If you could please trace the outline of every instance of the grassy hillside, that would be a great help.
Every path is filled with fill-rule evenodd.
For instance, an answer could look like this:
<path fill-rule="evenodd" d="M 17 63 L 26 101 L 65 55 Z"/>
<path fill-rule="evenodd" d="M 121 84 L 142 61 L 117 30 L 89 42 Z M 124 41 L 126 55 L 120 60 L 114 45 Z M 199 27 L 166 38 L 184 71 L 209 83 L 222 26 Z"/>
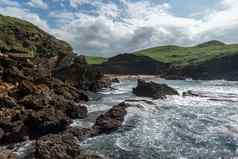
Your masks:
<path fill-rule="evenodd" d="M 88 64 L 101 64 L 107 60 L 106 58 L 94 56 L 86 56 L 86 60 Z"/>
<path fill-rule="evenodd" d="M 26 53 L 32 55 L 39 55 L 44 54 L 55 55 L 72 53 L 72 49 L 70 45 L 67 43 L 63 41 L 59 40 L 38 28 L 38 27 L 26 21 L 11 17 L 5 16 L 0 15 L 0 51 L 4 53 L 4 52 L 19 53 Z"/>
<path fill-rule="evenodd" d="M 238 44 L 235 44 L 227 45 L 221 42 L 217 41 L 210 41 L 206 43 L 205 43 L 192 47 L 187 47 L 171 46 L 164 46 L 147 49 L 136 52 L 134 53 L 137 55 L 143 55 L 148 56 L 156 60 L 180 66 L 187 66 L 185 65 L 200 63 L 214 58 L 218 58 L 223 56 L 235 54 L 238 54 Z"/>

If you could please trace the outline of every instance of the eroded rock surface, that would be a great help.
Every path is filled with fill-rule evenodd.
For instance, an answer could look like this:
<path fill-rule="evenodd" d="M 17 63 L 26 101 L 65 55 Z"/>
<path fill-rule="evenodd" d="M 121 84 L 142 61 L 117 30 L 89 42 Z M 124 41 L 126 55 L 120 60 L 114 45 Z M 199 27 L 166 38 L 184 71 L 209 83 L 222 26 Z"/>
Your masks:
<path fill-rule="evenodd" d="M 161 99 L 166 98 L 166 95 L 178 95 L 179 93 L 174 89 L 165 84 L 160 84 L 153 82 L 147 82 L 143 80 L 138 80 L 138 83 L 136 88 L 133 88 L 133 93 L 138 96 L 143 97 L 149 97 L 155 99 Z"/>

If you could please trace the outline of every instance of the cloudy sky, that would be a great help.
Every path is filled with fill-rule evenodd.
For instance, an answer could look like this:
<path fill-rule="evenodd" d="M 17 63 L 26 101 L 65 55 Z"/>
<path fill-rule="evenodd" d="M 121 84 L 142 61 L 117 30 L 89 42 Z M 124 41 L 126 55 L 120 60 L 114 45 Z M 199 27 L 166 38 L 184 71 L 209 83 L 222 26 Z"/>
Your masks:
<path fill-rule="evenodd" d="M 234 43 L 238 42 L 238 0 L 0 0 L 0 14 L 18 17 L 30 21 L 46 31 L 54 35 L 58 38 L 68 41 L 73 47 L 75 52 L 83 54 L 103 56 L 109 56 L 125 52 L 131 52 L 139 49 L 171 44 L 182 45 L 193 45 L 213 39 L 220 40 L 229 43 Z"/>

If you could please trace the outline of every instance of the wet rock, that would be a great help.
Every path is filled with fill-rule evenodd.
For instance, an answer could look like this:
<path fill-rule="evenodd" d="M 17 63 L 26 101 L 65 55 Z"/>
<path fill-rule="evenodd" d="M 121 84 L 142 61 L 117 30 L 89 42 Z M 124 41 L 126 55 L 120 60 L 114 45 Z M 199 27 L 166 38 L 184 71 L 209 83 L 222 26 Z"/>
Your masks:
<path fill-rule="evenodd" d="M 62 135 L 50 135 L 42 137 L 36 141 L 36 149 L 35 158 L 38 159 L 77 159 L 80 154 L 80 147 L 77 140 L 72 134 L 66 133 Z"/>
<path fill-rule="evenodd" d="M 0 97 L 0 108 L 12 108 L 17 106 L 17 104 L 14 98 L 7 96 L 3 96 L 5 97 Z"/>
<path fill-rule="evenodd" d="M 4 131 L 1 127 L 0 130 L 0 142 L 1 140 L 4 135 Z"/>
<path fill-rule="evenodd" d="M 82 141 L 90 137 L 96 136 L 97 134 L 96 130 L 92 128 L 82 128 L 72 127 L 67 129 L 62 133 L 67 133 L 71 134 L 75 137 L 80 141 Z"/>
<path fill-rule="evenodd" d="M 57 110 L 51 107 L 49 108 L 45 108 L 39 111 L 33 112 L 30 114 L 28 116 L 25 120 L 24 123 L 27 127 L 29 135 L 31 138 L 35 138 L 41 136 L 51 133 L 56 133 L 61 132 L 70 124 L 70 120 L 61 110 Z"/>
<path fill-rule="evenodd" d="M 4 131 L 1 132 L 3 132 L 2 136 L 0 140 L 0 145 L 3 144 L 7 144 L 11 143 L 20 142 L 25 140 L 27 135 L 25 126 L 23 122 L 24 118 L 24 114 L 22 108 L 17 107 L 15 108 L 1 108 L 0 111 L 0 129 Z"/>
<path fill-rule="evenodd" d="M 162 99 L 166 98 L 166 95 L 179 95 L 179 93 L 174 89 L 165 84 L 160 84 L 153 82 L 146 82 L 143 80 L 138 80 L 138 83 L 136 88 L 133 88 L 133 93 L 138 96 L 143 97 L 150 97 L 154 99 Z"/>
<path fill-rule="evenodd" d="M 198 97 L 202 95 L 200 94 L 199 94 L 190 90 L 186 92 L 183 92 L 183 97 L 190 96 L 197 96 Z"/>
<path fill-rule="evenodd" d="M 118 129 L 122 124 L 124 120 L 124 118 L 127 113 L 126 109 L 128 106 L 127 104 L 123 103 L 120 104 L 115 106 L 107 112 L 101 115 L 97 118 L 95 123 L 93 127 L 97 132 L 97 134 L 107 133 L 105 134 L 107 134 L 113 131 Z"/>
<path fill-rule="evenodd" d="M 120 80 L 117 78 L 113 78 L 111 81 L 114 83 L 120 83 Z"/>
<path fill-rule="evenodd" d="M 161 75 L 160 77 L 165 79 L 168 80 L 186 80 L 186 77 L 185 76 L 177 75 Z"/>
<path fill-rule="evenodd" d="M 80 155 L 78 159 L 104 159 L 104 158 L 98 155 L 90 154 L 86 154 L 84 155 Z"/>
<path fill-rule="evenodd" d="M 26 130 L 23 123 L 21 121 L 17 121 L 15 122 L 0 122 L 0 128 L 4 130 L 4 134 L 3 134 L 1 139 L 0 142 L 2 144 L 8 144 L 12 143 L 21 142 L 27 139 L 27 135 Z"/>
<path fill-rule="evenodd" d="M 87 107 L 82 105 L 77 105 L 73 104 L 71 105 L 67 108 L 67 109 L 66 113 L 69 117 L 73 119 L 80 118 L 82 119 L 83 118 L 87 117 L 87 112 L 88 114 Z"/>

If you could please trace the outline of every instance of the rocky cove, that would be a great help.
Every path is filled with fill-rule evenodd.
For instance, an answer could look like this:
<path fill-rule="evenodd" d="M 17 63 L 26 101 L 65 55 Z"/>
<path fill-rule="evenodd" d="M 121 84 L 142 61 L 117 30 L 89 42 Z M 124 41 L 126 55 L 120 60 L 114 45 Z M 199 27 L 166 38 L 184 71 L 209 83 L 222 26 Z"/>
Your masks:
<path fill-rule="evenodd" d="M 221 48 L 225 50 L 236 50 L 236 45 L 228 45 L 215 41 L 189 48 L 173 46 L 168 46 L 150 49 L 152 57 L 146 56 L 148 50 L 132 54 L 123 54 L 110 58 L 101 64 L 91 65 L 87 63 L 87 57 L 74 53 L 70 45 L 50 35 L 28 22 L 13 18 L 0 15 L 0 142 L 0 159 L 156 159 L 168 159 L 227 158 L 237 158 L 238 154 L 238 111 L 237 107 L 238 99 L 238 94 L 237 71 L 236 52 L 214 58 L 198 60 L 188 56 L 185 62 L 183 56 L 180 60 L 176 49 L 187 52 L 197 54 L 207 50 L 213 53 Z M 168 51 L 168 55 L 154 56 L 153 50 Z M 171 62 L 158 61 L 161 57 Z M 178 62 L 174 66 L 172 62 Z"/>
<path fill-rule="evenodd" d="M 90 138 L 104 134 L 109 134 L 121 127 L 127 113 L 126 109 L 133 105 L 123 102 L 110 105 L 110 108 L 94 115 L 94 123 L 88 127 L 72 127 L 73 121 L 83 119 L 88 122 L 86 118 L 88 117 L 88 107 L 86 104 L 94 97 L 90 95 L 104 88 L 112 89 L 111 84 L 112 80 L 105 78 L 103 74 L 92 68 L 86 62 L 84 56 L 68 55 L 60 59 L 57 56 L 53 57 L 40 57 L 28 58 L 5 54 L 1 56 L 1 81 L 0 86 L 1 90 L 0 95 L 0 145 L 0 158 L 5 159 L 31 158 L 40 159 L 63 159 L 67 158 L 71 159 L 82 158 L 104 158 L 93 154 L 82 154 L 80 146 L 80 142 Z M 163 87 L 162 92 L 158 92 L 156 89 L 162 87 L 156 83 L 147 83 L 139 79 L 137 92 L 142 92 L 147 89 L 148 95 L 152 97 L 155 93 L 155 98 L 164 98 L 167 90 L 176 94 L 178 93 L 174 90 L 168 90 L 170 87 Z M 69 57 L 71 62 L 69 63 L 66 62 Z M 113 81 L 120 82 L 118 80 Z"/>
<path fill-rule="evenodd" d="M 74 56 L 70 65 L 65 65 L 65 60 L 54 62 L 57 57 L 51 58 L 38 57 L 30 59 L 26 59 L 3 56 L 2 61 L 0 110 L 1 120 L 0 124 L 1 130 L 1 136 L 0 157 L 4 159 L 68 159 L 88 159 L 101 158 L 126 159 L 181 158 L 231 158 L 237 156 L 237 112 L 237 82 L 221 81 L 175 80 L 166 80 L 153 76 L 146 76 L 146 81 L 133 78 L 129 79 L 112 80 L 87 65 L 83 56 Z"/>

